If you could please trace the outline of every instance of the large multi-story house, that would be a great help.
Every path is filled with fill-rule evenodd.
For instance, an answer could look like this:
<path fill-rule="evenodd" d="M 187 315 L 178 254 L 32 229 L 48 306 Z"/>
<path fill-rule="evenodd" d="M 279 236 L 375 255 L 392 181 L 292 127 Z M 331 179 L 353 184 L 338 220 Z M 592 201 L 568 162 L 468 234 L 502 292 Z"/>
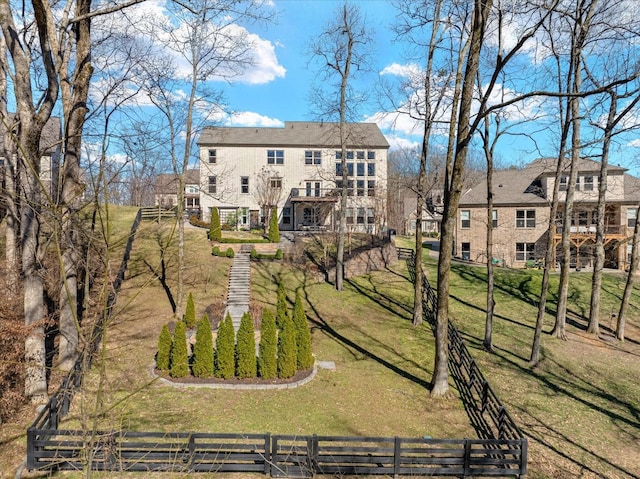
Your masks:
<path fill-rule="evenodd" d="M 42 134 L 40 142 L 41 157 L 39 174 L 43 191 L 41 191 L 43 205 L 58 201 L 58 178 L 61 155 L 61 122 L 59 117 L 51 117 L 45 125 Z M 16 179 L 9 176 L 15 173 L 15 162 L 17 147 L 14 142 L 7 145 L 0 144 L 0 220 L 6 215 L 6 195 L 14 195 L 13 189 Z M 10 124 L 14 121 L 15 115 L 10 113 L 5 123 L 1 121 L 0 125 Z M 0 138 L 0 142 L 3 142 L 4 134 Z"/>
<path fill-rule="evenodd" d="M 544 258 L 548 240 L 554 241 L 555 257 L 553 268 L 560 259 L 560 245 L 563 227 L 569 227 L 571 247 L 570 265 L 579 269 L 593 265 L 597 217 L 598 183 L 600 163 L 585 159 L 579 161 L 572 218 L 564 224 L 563 211 L 569 172 L 561 175 L 559 189 L 561 202 L 551 239 L 548 230 L 557 160 L 549 159 L 539 159 L 521 168 L 495 171 L 493 178 L 493 244 L 492 260 L 513 267 L 522 267 L 533 262 L 540 264 Z M 640 179 L 626 173 L 626 168 L 610 165 L 607 169 L 606 208 L 604 222 L 605 267 L 623 269 L 628 267 L 631 249 L 631 243 L 638 205 L 640 205 Z M 455 248 L 454 255 L 470 261 L 486 262 L 487 189 L 486 182 L 482 182 L 462 193 L 457 215 Z"/>
<path fill-rule="evenodd" d="M 229 222 L 241 228 L 260 227 L 274 206 L 277 210 L 280 230 L 287 231 L 322 230 L 331 231 L 337 228 L 337 212 L 343 180 L 339 123 L 319 122 L 286 122 L 282 128 L 229 127 L 210 127 L 205 129 L 199 138 L 201 203 L 204 220 L 208 220 L 214 207 L 218 207 L 222 223 Z M 389 144 L 377 126 L 371 123 L 350 123 L 346 125 L 347 212 L 347 226 L 350 231 L 380 233 L 387 223 L 386 211 L 387 156 Z"/>

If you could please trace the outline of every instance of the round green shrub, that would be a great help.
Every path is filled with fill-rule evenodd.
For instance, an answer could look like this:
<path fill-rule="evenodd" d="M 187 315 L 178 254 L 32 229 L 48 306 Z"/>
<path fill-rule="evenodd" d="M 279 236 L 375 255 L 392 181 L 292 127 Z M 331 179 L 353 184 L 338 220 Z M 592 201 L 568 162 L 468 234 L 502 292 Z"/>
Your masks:
<path fill-rule="evenodd" d="M 194 346 L 194 354 L 192 372 L 195 377 L 212 377 L 214 370 L 214 358 L 212 334 L 208 317 L 206 315 L 198 322 L 196 334 L 196 342 Z"/>
<path fill-rule="evenodd" d="M 234 377 L 235 367 L 234 360 L 235 338 L 235 334 L 231 316 L 227 313 L 225 319 L 220 323 L 216 339 L 215 368 L 214 373 L 216 377 L 227 379 Z"/>
<path fill-rule="evenodd" d="M 161 371 L 165 371 L 169 370 L 170 366 L 170 357 L 172 345 L 172 338 L 167 325 L 166 324 L 162 327 L 158 342 L 158 349 L 156 359 L 156 367 Z"/>
<path fill-rule="evenodd" d="M 283 252 L 279 247 L 276 251 L 275 255 L 275 259 L 280 260 L 284 259 L 283 258 Z"/>
<path fill-rule="evenodd" d="M 254 259 L 258 257 L 258 254 L 255 248 L 252 248 L 250 254 L 250 258 L 254 258 Z"/>
<path fill-rule="evenodd" d="M 264 379 L 273 379 L 277 377 L 277 364 L 276 360 L 277 354 L 277 330 L 273 313 L 268 309 L 263 310 L 261 326 L 261 337 L 259 346 L 258 369 L 259 376 Z"/>
<path fill-rule="evenodd" d="M 218 256 L 220 255 L 220 251 L 219 246 L 218 247 L 217 245 L 212 248 L 212 253 L 213 255 Z"/>
<path fill-rule="evenodd" d="M 195 306 L 193 297 L 192 293 L 189 294 L 186 307 L 184 317 L 184 321 L 188 329 L 193 329 L 196 325 L 195 310 Z"/>
<path fill-rule="evenodd" d="M 221 232 L 220 217 L 218 208 L 212 208 L 211 219 L 210 224 L 209 235 L 209 240 L 216 241 L 220 240 L 222 236 Z"/>
<path fill-rule="evenodd" d="M 188 350 L 186 338 L 186 326 L 184 322 L 178 321 L 175 328 L 173 344 L 171 351 L 171 355 L 170 376 L 176 378 L 180 378 L 189 375 L 189 363 Z"/>
<path fill-rule="evenodd" d="M 296 333 L 295 326 L 291 318 L 287 315 L 286 315 L 282 329 L 278 336 L 278 348 L 277 365 L 278 377 L 283 379 L 292 377 L 296 374 L 297 368 L 297 358 Z"/>
<path fill-rule="evenodd" d="M 296 330 L 297 358 L 297 368 L 301 370 L 306 370 L 311 368 L 315 362 L 312 353 L 310 331 L 308 325 L 306 313 L 305 313 L 300 290 L 298 289 L 296 293 L 296 297 L 294 305 L 293 318 Z"/>
<path fill-rule="evenodd" d="M 226 256 L 229 258 L 234 258 L 235 254 L 233 248 L 229 247 L 226 251 Z"/>
<path fill-rule="evenodd" d="M 250 312 L 245 312 L 242 316 L 236 339 L 235 353 L 236 365 L 236 377 L 241 378 L 254 378 L 257 374 L 256 349 L 253 321 Z"/>

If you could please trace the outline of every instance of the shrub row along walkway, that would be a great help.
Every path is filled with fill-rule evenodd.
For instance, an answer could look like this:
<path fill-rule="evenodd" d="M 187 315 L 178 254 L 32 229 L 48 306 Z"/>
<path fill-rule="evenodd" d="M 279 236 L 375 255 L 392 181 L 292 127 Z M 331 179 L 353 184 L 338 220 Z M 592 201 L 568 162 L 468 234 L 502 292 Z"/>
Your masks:
<path fill-rule="evenodd" d="M 241 251 L 235 255 L 233 263 L 230 272 L 228 286 L 225 316 L 228 312 L 232 319 L 235 331 L 237 332 L 239 328 L 241 319 L 244 313 L 249 311 L 250 289 L 250 255 L 251 245 L 243 245 Z"/>

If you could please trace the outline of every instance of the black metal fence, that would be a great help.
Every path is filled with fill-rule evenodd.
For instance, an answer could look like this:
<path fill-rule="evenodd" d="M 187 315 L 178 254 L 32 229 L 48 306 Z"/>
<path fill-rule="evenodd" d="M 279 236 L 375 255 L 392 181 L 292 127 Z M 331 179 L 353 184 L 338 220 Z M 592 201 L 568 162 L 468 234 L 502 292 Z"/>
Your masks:
<path fill-rule="evenodd" d="M 277 477 L 311 477 L 317 474 L 352 475 L 395 475 L 477 477 L 483 476 L 522 477 L 527 471 L 527 441 L 483 376 L 455 328 L 449 324 L 449 366 L 472 424 L 478 432 L 479 439 L 449 439 L 382 437 L 301 436 L 261 434 L 227 434 L 182 432 L 78 431 L 57 429 L 59 418 L 68 412 L 73 390 L 78 387 L 83 368 L 72 372 L 27 432 L 27 467 L 31 470 L 81 470 L 85 468 L 109 471 L 225 472 L 255 472 Z M 425 318 L 435 323 L 435 293 L 423 275 Z M 415 267 L 415 256 L 411 250 L 398 252 L 400 257 L 408 261 L 410 270 Z"/>

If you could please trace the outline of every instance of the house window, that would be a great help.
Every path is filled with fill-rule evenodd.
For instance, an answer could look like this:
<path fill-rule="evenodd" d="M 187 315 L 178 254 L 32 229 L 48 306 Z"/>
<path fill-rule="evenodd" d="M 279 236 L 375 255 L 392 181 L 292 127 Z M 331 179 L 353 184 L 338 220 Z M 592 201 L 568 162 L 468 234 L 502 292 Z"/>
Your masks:
<path fill-rule="evenodd" d="M 635 208 L 628 208 L 627 211 L 627 226 L 630 228 L 634 228 L 636 223 L 637 217 L 637 209 Z"/>
<path fill-rule="evenodd" d="M 269 181 L 270 181 L 270 188 L 275 189 L 281 189 L 282 187 L 282 178 L 278 177 L 271 177 Z"/>
<path fill-rule="evenodd" d="M 576 191 L 580 191 L 580 177 L 576 177 L 576 181 L 575 186 Z"/>
<path fill-rule="evenodd" d="M 341 162 L 337 162 L 336 165 L 336 176 L 342 176 L 343 172 L 342 164 Z"/>
<path fill-rule="evenodd" d="M 365 158 L 365 151 L 357 151 L 356 154 L 356 158 L 360 160 L 364 160 Z"/>
<path fill-rule="evenodd" d="M 563 175 L 560 179 L 559 191 L 566 191 L 567 189 L 568 177 Z"/>
<path fill-rule="evenodd" d="M 495 228 L 498 226 L 498 213 L 496 209 L 493 209 L 492 212 L 492 227 Z"/>
<path fill-rule="evenodd" d="M 357 166 L 357 176 L 364 176 L 365 174 L 365 163 L 357 163 L 356 168 Z"/>
<path fill-rule="evenodd" d="M 321 163 L 321 151 L 317 150 L 311 151 L 312 150 L 308 150 L 306 151 L 305 152 L 305 165 L 320 165 Z"/>
<path fill-rule="evenodd" d="M 199 193 L 199 189 L 197 185 L 187 185 L 185 188 L 185 192 L 188 194 L 197 194 Z"/>
<path fill-rule="evenodd" d="M 461 256 L 463 260 L 470 260 L 471 252 L 470 243 L 468 242 L 462 242 L 461 245 Z"/>
<path fill-rule="evenodd" d="M 375 163 L 370 162 L 368 163 L 367 164 L 367 175 L 370 176 L 375 176 Z"/>
<path fill-rule="evenodd" d="M 208 161 L 210 164 L 214 164 L 217 163 L 217 150 L 215 149 L 209 149 L 208 152 Z"/>
<path fill-rule="evenodd" d="M 348 207 L 347 209 L 346 207 L 346 223 L 349 224 L 353 224 L 354 222 L 354 212 L 352 207 Z"/>
<path fill-rule="evenodd" d="M 267 150 L 267 163 L 271 165 L 282 165 L 284 162 L 284 150 Z"/>
<path fill-rule="evenodd" d="M 535 259 L 534 255 L 535 249 L 535 243 L 516 243 L 516 261 L 526 261 Z"/>
<path fill-rule="evenodd" d="M 322 183 L 318 182 L 307 181 L 305 185 L 306 187 L 306 196 L 309 197 L 313 196 L 318 197 L 320 196 L 321 184 Z"/>
<path fill-rule="evenodd" d="M 470 210 L 461 210 L 461 227 L 464 228 L 470 228 Z"/>
<path fill-rule="evenodd" d="M 354 164 L 352 163 L 347 163 L 347 175 L 350 176 L 354 176 Z"/>
<path fill-rule="evenodd" d="M 593 176 L 585 176 L 583 179 L 583 190 L 586 191 L 593 191 L 594 187 L 594 180 Z"/>
<path fill-rule="evenodd" d="M 367 180 L 367 195 L 370 196 L 375 196 L 375 180 Z"/>
<path fill-rule="evenodd" d="M 357 196 L 365 196 L 365 181 L 363 180 L 357 180 L 356 187 L 357 185 Z"/>
<path fill-rule="evenodd" d="M 627 249 L 626 247 L 627 255 L 627 263 L 629 264 L 631 263 L 632 255 L 632 251 L 633 245 L 631 244 L 627 244 Z"/>
<path fill-rule="evenodd" d="M 365 222 L 365 208 L 361 207 L 358 207 L 357 210 L 357 215 L 356 220 L 357 224 L 364 224 Z"/>
<path fill-rule="evenodd" d="M 216 194 L 217 192 L 217 177 L 215 176 L 209 176 L 208 179 L 208 192 L 211 194 Z"/>
<path fill-rule="evenodd" d="M 352 151 L 347 151 L 346 154 L 346 158 L 349 159 L 353 160 L 354 158 L 354 152 Z"/>
<path fill-rule="evenodd" d="M 370 160 L 375 160 L 375 151 L 368 151 L 367 154 L 367 159 Z"/>
<path fill-rule="evenodd" d="M 282 223 L 285 224 L 291 224 L 291 207 L 283 207 L 282 212 Z"/>
<path fill-rule="evenodd" d="M 535 210 L 516 210 L 516 228 L 535 228 L 536 223 L 535 214 Z"/>
<path fill-rule="evenodd" d="M 374 224 L 374 209 L 372 208 L 367 208 L 367 223 L 370 224 Z"/>
<path fill-rule="evenodd" d="M 242 176 L 241 179 L 241 193 L 244 194 L 248 194 L 249 192 L 249 177 L 247 176 Z"/>
<path fill-rule="evenodd" d="M 353 196 L 354 194 L 354 181 L 352 180 L 348 180 L 347 183 L 347 195 L 349 196 Z"/>

